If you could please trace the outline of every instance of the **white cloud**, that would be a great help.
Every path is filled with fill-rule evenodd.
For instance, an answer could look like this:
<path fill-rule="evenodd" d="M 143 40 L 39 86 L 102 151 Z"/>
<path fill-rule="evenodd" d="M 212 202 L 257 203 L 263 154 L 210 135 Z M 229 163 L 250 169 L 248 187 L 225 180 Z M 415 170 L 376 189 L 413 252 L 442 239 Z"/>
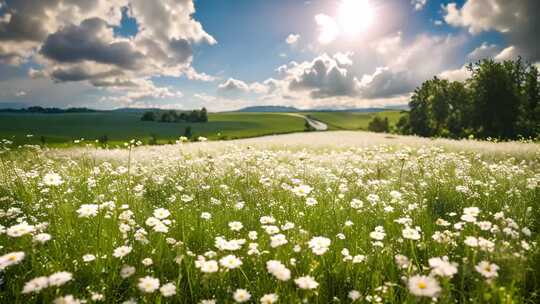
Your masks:
<path fill-rule="evenodd" d="M 468 59 L 475 61 L 482 60 L 480 59 L 493 58 L 500 50 L 500 48 L 495 44 L 489 44 L 485 42 L 480 45 L 480 46 L 476 48 L 471 52 L 467 55 Z"/>
<path fill-rule="evenodd" d="M 458 69 L 450 70 L 449 70 L 441 72 L 438 76 L 439 78 L 444 79 L 451 81 L 457 81 L 462 82 L 469 78 L 471 75 L 470 71 L 465 67 L 467 66 L 464 66 Z"/>
<path fill-rule="evenodd" d="M 413 5 L 415 10 L 418 11 L 422 10 L 427 3 L 427 0 L 411 0 L 411 4 Z"/>
<path fill-rule="evenodd" d="M 495 56 L 495 60 L 500 61 L 516 59 L 518 56 L 519 55 L 517 50 L 516 47 L 512 46 L 510 46 L 504 49 L 499 53 Z"/>
<path fill-rule="evenodd" d="M 467 28 L 470 33 L 475 34 L 485 31 L 489 31 L 493 30 L 502 33 L 509 43 L 515 47 L 516 52 L 524 56 L 533 61 L 540 59 L 540 45 L 535 38 L 538 34 L 538 30 L 540 27 L 540 1 L 536 0 L 521 0 L 517 1 L 499 0 L 467 0 L 460 9 L 456 3 L 450 3 L 444 7 L 445 13 L 444 21 L 453 26 Z"/>
<path fill-rule="evenodd" d="M 230 78 L 224 82 L 218 85 L 217 91 L 220 96 L 237 97 L 247 93 L 262 94 L 269 92 L 269 88 L 266 84 L 266 82 L 262 84 L 258 82 L 254 82 L 249 84 L 241 80 Z"/>
<path fill-rule="evenodd" d="M 201 24 L 192 17 L 195 12 L 193 0 L 165 0 L 156 2 L 143 0 L 87 0 L 83 1 L 61 0 L 19 0 L 7 3 L 0 14 L 0 63 L 18 65 L 26 61 L 31 61 L 42 67 L 40 69 L 34 68 L 29 71 L 29 77 L 49 77 L 56 82 L 85 82 L 97 87 L 102 87 L 104 93 L 109 92 L 114 97 L 123 91 L 119 87 L 130 87 L 133 92 L 125 95 L 125 100 L 178 98 L 181 94 L 168 88 L 159 88 L 147 82 L 154 76 L 172 76 L 177 77 L 183 75 L 192 80 L 209 81 L 216 80 L 213 76 L 197 72 L 192 66 L 192 46 L 197 43 L 215 44 L 216 40 L 204 30 Z M 129 16 L 137 21 L 138 31 L 133 37 L 124 37 L 116 35 L 112 27 L 120 26 L 123 9 L 128 9 Z M 142 88 L 134 89 L 134 84 L 144 84 Z"/>
<path fill-rule="evenodd" d="M 334 96 L 353 96 L 357 94 L 358 85 L 358 81 L 351 71 L 348 70 L 352 62 L 348 55 L 340 53 L 331 57 L 326 54 L 321 55 L 310 62 L 304 62 L 290 68 L 286 72 L 285 80 L 287 81 L 289 90 L 294 91 L 308 91 L 311 98 L 322 98 Z"/>
<path fill-rule="evenodd" d="M 300 38 L 300 35 L 298 34 L 289 34 L 286 39 L 286 43 L 290 45 L 296 44 Z"/>

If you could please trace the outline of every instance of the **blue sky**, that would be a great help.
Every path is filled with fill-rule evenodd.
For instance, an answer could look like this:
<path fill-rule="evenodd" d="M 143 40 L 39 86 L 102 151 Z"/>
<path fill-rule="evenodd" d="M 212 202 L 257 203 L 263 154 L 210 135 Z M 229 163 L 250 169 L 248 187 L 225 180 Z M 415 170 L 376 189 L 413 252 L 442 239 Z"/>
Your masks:
<path fill-rule="evenodd" d="M 404 105 L 417 84 L 436 75 L 460 82 L 468 76 L 463 64 L 483 58 L 512 59 L 520 55 L 534 63 L 539 61 L 539 48 L 534 33 L 538 23 L 538 0 L 474 0 L 446 1 L 424 0 L 222 0 L 167 0 L 156 2 L 142 0 L 84 1 L 53 0 L 45 3 L 38 0 L 0 0 L 0 108 L 15 105 L 68 106 L 82 106 L 107 109 L 121 107 L 161 107 L 187 109 L 205 106 L 213 111 L 230 110 L 253 105 L 284 105 L 302 108 L 353 108 Z"/>

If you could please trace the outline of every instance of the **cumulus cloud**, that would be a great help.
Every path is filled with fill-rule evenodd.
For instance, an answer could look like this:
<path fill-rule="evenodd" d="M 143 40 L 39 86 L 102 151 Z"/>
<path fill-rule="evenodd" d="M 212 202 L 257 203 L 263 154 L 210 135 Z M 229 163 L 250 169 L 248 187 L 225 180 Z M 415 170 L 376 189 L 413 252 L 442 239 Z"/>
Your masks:
<path fill-rule="evenodd" d="M 205 32 L 201 24 L 192 18 L 195 11 L 193 0 L 167 0 L 159 1 L 133 0 L 19 0 L 4 2 L 0 15 L 0 63 L 18 65 L 26 61 L 32 61 L 40 67 L 31 69 L 29 76 L 34 78 L 47 77 L 58 83 L 65 82 L 84 82 L 97 87 L 102 87 L 114 94 L 120 94 L 119 90 L 112 92 L 113 88 L 132 87 L 134 83 L 142 84 L 143 88 L 127 97 L 124 100 L 137 100 L 143 97 L 157 98 L 178 97 L 178 92 L 172 92 L 166 88 L 162 89 L 148 83 L 148 79 L 156 75 L 177 77 L 183 75 L 190 79 L 205 81 L 213 81 L 215 77 L 195 71 L 191 64 L 193 59 L 193 45 L 197 43 L 215 44 L 216 40 L 209 34 Z M 120 26 L 123 12 L 137 21 L 138 31 L 134 36 L 127 38 L 115 33 L 114 28 Z"/>
<path fill-rule="evenodd" d="M 518 53 L 533 61 L 540 59 L 540 44 L 537 39 L 530 39 L 537 36 L 540 25 L 540 1 L 534 0 L 506 1 L 508 0 L 467 0 L 460 9 L 456 3 L 450 3 L 444 7 L 445 13 L 444 21 L 453 26 L 467 28 L 471 34 L 477 34 L 481 32 L 494 30 L 500 32 L 508 41 L 510 45 L 513 45 Z"/>
<path fill-rule="evenodd" d="M 513 46 L 508 46 L 495 56 L 495 60 L 500 61 L 516 59 L 519 55 L 519 51 Z"/>
<path fill-rule="evenodd" d="M 104 20 L 97 18 L 85 19 L 79 26 L 70 25 L 48 36 L 42 46 L 40 52 L 49 59 L 61 63 L 76 63 L 86 61 L 92 61 L 97 63 L 108 64 L 127 69 L 137 69 L 138 65 L 142 65 L 144 55 L 136 50 L 134 46 L 128 41 L 114 41 L 112 28 L 108 27 Z"/>
<path fill-rule="evenodd" d="M 286 39 L 286 43 L 290 45 L 296 44 L 300 38 L 300 35 L 298 34 L 289 34 Z"/>
<path fill-rule="evenodd" d="M 467 66 L 464 66 L 458 69 L 448 70 L 444 71 L 439 74 L 438 75 L 439 78 L 444 79 L 451 81 L 457 81 L 462 82 L 469 78 L 471 76 L 471 72 L 465 67 Z"/>
<path fill-rule="evenodd" d="M 230 78 L 224 82 L 218 85 L 217 91 L 220 96 L 233 97 L 237 97 L 247 93 L 262 94 L 266 93 L 270 91 L 272 87 L 272 80 L 267 80 L 263 83 L 255 82 L 249 84 L 241 80 Z"/>
<path fill-rule="evenodd" d="M 415 10 L 418 11 L 422 10 L 427 3 L 427 0 L 411 0 L 411 4 L 413 5 Z"/>
<path fill-rule="evenodd" d="M 482 60 L 480 59 L 492 58 L 496 55 L 497 55 L 500 50 L 500 48 L 495 44 L 489 44 L 485 42 L 480 45 L 480 46 L 476 48 L 471 52 L 467 55 L 468 59 L 475 61 Z"/>
<path fill-rule="evenodd" d="M 322 98 L 334 96 L 353 96 L 357 94 L 358 84 L 358 80 L 355 76 L 349 69 L 352 63 L 347 54 L 341 54 L 331 57 L 327 54 L 323 54 L 310 62 L 305 62 L 292 67 L 287 72 L 288 87 L 292 91 L 308 91 L 312 98 Z"/>
<path fill-rule="evenodd" d="M 125 85 L 117 86 L 113 84 L 109 84 L 111 88 L 110 89 L 114 95 L 101 98 L 101 102 L 112 103 L 122 106 L 127 106 L 133 103 L 140 105 L 149 100 L 162 99 L 175 99 L 183 97 L 183 93 L 181 91 L 167 87 L 156 87 L 152 81 L 145 79 L 135 79 L 132 84 L 127 87 Z"/>

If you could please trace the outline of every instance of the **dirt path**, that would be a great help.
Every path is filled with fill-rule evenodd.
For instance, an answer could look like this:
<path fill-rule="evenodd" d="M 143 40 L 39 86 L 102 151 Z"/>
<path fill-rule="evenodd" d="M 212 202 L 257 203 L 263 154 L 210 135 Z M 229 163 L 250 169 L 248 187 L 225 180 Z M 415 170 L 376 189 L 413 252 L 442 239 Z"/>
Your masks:
<path fill-rule="evenodd" d="M 318 131 L 323 131 L 328 130 L 328 125 L 325 123 L 321 121 L 316 120 L 308 117 L 307 116 L 295 113 L 288 113 L 285 115 L 300 117 L 306 120 L 311 127 Z"/>

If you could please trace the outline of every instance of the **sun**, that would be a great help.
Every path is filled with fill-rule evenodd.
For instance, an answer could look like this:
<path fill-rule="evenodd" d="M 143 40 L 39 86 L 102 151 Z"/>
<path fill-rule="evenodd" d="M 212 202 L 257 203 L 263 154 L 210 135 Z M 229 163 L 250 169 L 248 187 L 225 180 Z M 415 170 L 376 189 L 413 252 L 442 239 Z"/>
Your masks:
<path fill-rule="evenodd" d="M 342 0 L 340 4 L 337 19 L 337 21 L 343 33 L 350 35 L 354 35 L 366 30 L 372 22 L 374 18 L 374 13 L 373 8 L 370 4 L 368 0 Z"/>

